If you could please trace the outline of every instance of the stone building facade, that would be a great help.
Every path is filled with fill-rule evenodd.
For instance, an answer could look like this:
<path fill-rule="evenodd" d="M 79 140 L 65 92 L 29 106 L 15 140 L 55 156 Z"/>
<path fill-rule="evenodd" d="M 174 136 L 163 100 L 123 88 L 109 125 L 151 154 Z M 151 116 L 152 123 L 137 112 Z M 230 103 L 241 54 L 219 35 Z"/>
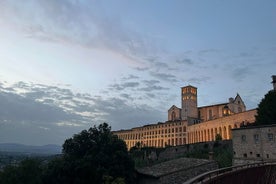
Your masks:
<path fill-rule="evenodd" d="M 256 109 L 252 110 L 246 111 L 246 107 L 242 99 L 238 93 L 235 98 L 229 98 L 229 101 L 224 103 L 200 107 L 197 106 L 197 88 L 190 85 L 181 88 L 181 108 L 174 105 L 168 110 L 168 121 L 160 123 L 152 124 L 125 130 L 114 131 L 113 133 L 125 141 L 129 149 L 134 146 L 139 142 L 142 146 L 163 147 L 168 146 L 166 145 L 175 146 L 193 143 L 210 141 L 215 140 L 216 135 L 220 134 L 223 140 L 231 139 L 231 128 L 238 128 L 245 123 L 252 123 L 255 121 Z"/>
<path fill-rule="evenodd" d="M 172 145 L 173 146 L 186 144 L 187 123 L 184 121 L 179 120 L 177 121 L 168 121 L 164 123 L 160 123 L 148 125 L 142 126 L 144 127 L 138 127 L 127 130 L 114 131 L 113 133 L 117 135 L 126 142 L 128 149 L 129 149 L 134 146 L 139 142 L 142 146 L 157 147 L 164 147 L 168 145 Z"/>
<path fill-rule="evenodd" d="M 233 163 L 234 165 L 243 164 L 261 161 L 276 161 L 276 124 L 272 125 L 268 125 L 252 127 L 248 127 L 236 129 L 233 129 L 233 140 L 232 138 L 233 144 L 233 148 L 234 154 Z"/>
<path fill-rule="evenodd" d="M 230 131 L 234 128 L 238 128 L 242 126 L 247 124 L 254 123 L 255 121 L 256 110 L 254 109 L 252 110 L 246 111 L 215 119 L 188 126 L 187 127 L 187 144 L 202 142 L 214 141 L 216 137 L 217 133 L 218 134 L 222 137 L 222 140 L 227 140 L 232 139 L 232 131 Z"/>

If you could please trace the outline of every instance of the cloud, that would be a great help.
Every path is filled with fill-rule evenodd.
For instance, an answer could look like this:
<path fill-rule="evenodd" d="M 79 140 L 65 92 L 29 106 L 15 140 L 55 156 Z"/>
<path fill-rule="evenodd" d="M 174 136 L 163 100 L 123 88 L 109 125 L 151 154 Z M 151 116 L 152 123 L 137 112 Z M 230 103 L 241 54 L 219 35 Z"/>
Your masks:
<path fill-rule="evenodd" d="M 10 93 L 2 92 L 0 94 L 1 105 L 2 104 L 0 108 L 0 117 L 2 121 L 4 120 L 8 120 L 14 122 L 40 122 L 44 124 L 47 123 L 54 123 L 60 121 L 65 121 L 73 119 L 81 119 L 77 115 L 71 114 L 64 111 L 63 109 L 56 106 L 53 106 L 36 101 L 31 98 L 27 97 L 23 97 L 19 95 Z"/>
<path fill-rule="evenodd" d="M 141 88 L 138 90 L 150 92 L 152 91 L 161 90 L 166 90 L 170 88 L 166 88 L 161 86 L 150 86 L 142 88 Z"/>
<path fill-rule="evenodd" d="M 205 83 L 211 79 L 211 77 L 205 76 L 201 76 L 203 77 L 198 77 L 190 78 L 186 81 L 190 82 L 188 83 L 200 85 L 201 83 Z"/>
<path fill-rule="evenodd" d="M 5 0 L 0 7 L 0 22 L 2 17 L 2 21 L 25 34 L 27 38 L 33 39 L 41 41 L 53 42 L 61 44 L 71 44 L 93 49 L 109 50 L 115 53 L 118 53 L 128 59 L 128 62 L 131 62 L 133 67 L 144 68 L 141 58 L 146 57 L 154 53 L 158 52 L 159 48 L 158 40 L 138 32 L 134 29 L 127 27 L 127 25 L 119 15 L 110 15 L 108 14 L 100 1 L 76 1 L 72 0 L 64 1 L 49 0 L 45 1 L 41 0 L 27 0 L 23 2 L 14 0 Z"/>
<path fill-rule="evenodd" d="M 157 69 L 168 69 L 169 67 L 170 66 L 166 63 L 162 62 L 154 62 L 154 66 L 153 67 Z"/>
<path fill-rule="evenodd" d="M 201 50 L 197 53 L 202 56 L 208 54 L 218 54 L 223 50 L 215 49 L 205 49 Z"/>
<path fill-rule="evenodd" d="M 149 92 L 159 90 L 167 90 L 170 88 L 166 88 L 155 84 L 159 84 L 161 82 L 157 80 L 143 80 L 142 82 L 144 83 L 146 87 L 141 88 L 138 90 Z M 149 94 L 146 95 L 149 96 Z"/>
<path fill-rule="evenodd" d="M 124 98 L 129 100 L 133 100 L 133 97 L 132 99 L 131 95 L 124 93 L 119 95 Z"/>
<path fill-rule="evenodd" d="M 142 81 L 145 85 L 149 86 L 154 85 L 160 83 L 160 81 L 156 80 L 144 80 Z"/>
<path fill-rule="evenodd" d="M 122 86 L 124 88 L 129 88 L 138 87 L 139 86 L 139 82 L 125 82 L 127 83 L 123 83 Z"/>
<path fill-rule="evenodd" d="M 140 71 L 147 71 L 151 68 L 147 67 L 134 67 L 135 70 Z"/>
<path fill-rule="evenodd" d="M 114 90 L 121 91 L 127 88 L 134 88 L 139 86 L 140 85 L 139 82 L 123 82 L 120 84 L 114 84 L 110 85 L 109 89 Z"/>
<path fill-rule="evenodd" d="M 112 120 L 112 125 L 114 129 L 129 128 L 135 127 L 139 125 L 140 126 L 147 123 L 151 122 L 155 122 L 157 118 L 158 119 L 160 120 L 165 118 L 164 114 L 158 110 L 148 106 L 149 105 L 130 105 L 124 100 L 116 98 L 111 98 L 105 99 L 101 98 L 97 98 L 96 100 L 95 98 L 95 108 L 99 109 L 100 111 L 107 112 L 103 115 L 103 119 Z"/>
<path fill-rule="evenodd" d="M 231 76 L 238 82 L 239 82 L 243 81 L 246 77 L 252 73 L 251 68 L 247 66 L 239 66 L 233 69 L 232 70 Z"/>
<path fill-rule="evenodd" d="M 135 75 L 129 74 L 131 75 L 126 76 L 128 77 L 123 77 L 122 80 L 126 80 L 139 79 L 139 77 Z"/>
<path fill-rule="evenodd" d="M 155 98 L 157 96 L 153 93 L 147 93 L 146 95 L 150 98 Z"/>
<path fill-rule="evenodd" d="M 150 71 L 150 75 L 162 81 L 171 82 L 177 82 L 177 77 L 174 75 L 165 73 L 151 72 Z"/>
<path fill-rule="evenodd" d="M 116 97 L 111 97 L 93 96 L 89 94 L 81 93 L 74 93 L 69 89 L 52 86 L 20 82 L 8 87 L 0 86 L 0 102 L 1 100 L 0 115 L 0 137 L 2 141 L 12 141 L 31 144 L 62 143 L 68 137 L 81 130 L 103 122 L 108 122 L 114 129 L 129 128 L 158 120 L 164 119 L 165 115 L 156 108 L 140 103 L 141 104 L 128 103 L 134 99 L 129 94 L 123 93 Z M 138 83 L 132 83 L 128 82 L 123 85 L 125 87 L 137 87 Z M 37 139 L 31 140 L 30 135 L 35 136 L 41 135 Z M 155 95 L 148 93 L 144 96 L 153 97 Z M 153 83 L 158 83 L 155 81 L 147 81 L 148 84 Z M 10 131 L 10 135 L 2 132 L 4 131 Z M 15 138 L 18 133 L 18 139 Z"/>
<path fill-rule="evenodd" d="M 177 60 L 176 59 L 176 63 L 183 64 L 193 65 L 194 63 L 191 59 L 187 58 L 183 58 L 185 59 Z"/>

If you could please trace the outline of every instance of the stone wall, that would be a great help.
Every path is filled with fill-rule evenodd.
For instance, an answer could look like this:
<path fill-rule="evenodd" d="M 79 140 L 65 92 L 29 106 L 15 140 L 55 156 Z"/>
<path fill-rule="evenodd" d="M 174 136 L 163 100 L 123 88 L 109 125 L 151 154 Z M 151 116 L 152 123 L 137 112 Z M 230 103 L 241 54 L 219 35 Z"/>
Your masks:
<path fill-rule="evenodd" d="M 201 150 L 208 149 L 211 153 L 212 149 L 216 143 L 215 141 L 211 141 L 213 142 L 198 143 L 185 145 L 173 147 L 169 147 L 167 148 L 159 154 L 158 159 L 160 160 L 164 160 L 176 158 L 180 157 L 187 153 L 193 152 L 197 150 Z M 224 141 L 219 141 L 219 145 L 222 147 L 232 147 L 232 141 L 230 140 L 222 140 Z"/>
<path fill-rule="evenodd" d="M 276 125 L 266 125 L 268 126 L 249 127 L 245 128 L 235 129 L 233 131 L 233 146 L 234 156 L 233 163 L 234 165 L 252 163 L 252 162 L 267 161 L 275 161 L 276 159 Z"/>

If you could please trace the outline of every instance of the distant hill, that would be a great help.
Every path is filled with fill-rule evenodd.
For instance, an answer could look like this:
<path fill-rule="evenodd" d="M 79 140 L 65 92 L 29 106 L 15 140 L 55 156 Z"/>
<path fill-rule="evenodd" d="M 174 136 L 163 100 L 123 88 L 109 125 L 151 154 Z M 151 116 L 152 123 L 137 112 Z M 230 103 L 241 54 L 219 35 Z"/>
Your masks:
<path fill-rule="evenodd" d="M 0 152 L 12 152 L 26 154 L 42 154 L 47 155 L 60 154 L 61 152 L 62 147 L 58 145 L 51 144 L 47 145 L 39 146 L 26 145 L 13 143 L 0 143 Z"/>

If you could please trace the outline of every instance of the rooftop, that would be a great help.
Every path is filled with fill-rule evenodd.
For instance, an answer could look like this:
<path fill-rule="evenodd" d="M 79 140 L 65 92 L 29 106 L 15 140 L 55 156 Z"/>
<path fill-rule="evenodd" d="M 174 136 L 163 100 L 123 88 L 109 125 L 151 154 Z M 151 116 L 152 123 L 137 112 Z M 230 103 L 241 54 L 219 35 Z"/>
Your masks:
<path fill-rule="evenodd" d="M 168 175 L 175 172 L 183 170 L 187 170 L 192 169 L 195 167 L 196 167 L 200 166 L 204 164 L 208 164 L 213 162 L 215 161 L 202 159 L 188 158 L 180 158 L 178 159 L 172 160 L 165 162 L 160 163 L 149 167 L 146 167 L 138 169 L 138 171 L 141 175 L 142 174 L 153 177 L 158 178 L 162 176 Z"/>
<path fill-rule="evenodd" d="M 236 131 L 248 129 L 250 129 L 263 128 L 276 127 L 276 121 L 274 124 L 266 125 L 261 125 L 251 126 L 253 125 L 249 126 L 246 126 L 238 128 L 232 129 L 233 132 L 233 130 Z"/>

